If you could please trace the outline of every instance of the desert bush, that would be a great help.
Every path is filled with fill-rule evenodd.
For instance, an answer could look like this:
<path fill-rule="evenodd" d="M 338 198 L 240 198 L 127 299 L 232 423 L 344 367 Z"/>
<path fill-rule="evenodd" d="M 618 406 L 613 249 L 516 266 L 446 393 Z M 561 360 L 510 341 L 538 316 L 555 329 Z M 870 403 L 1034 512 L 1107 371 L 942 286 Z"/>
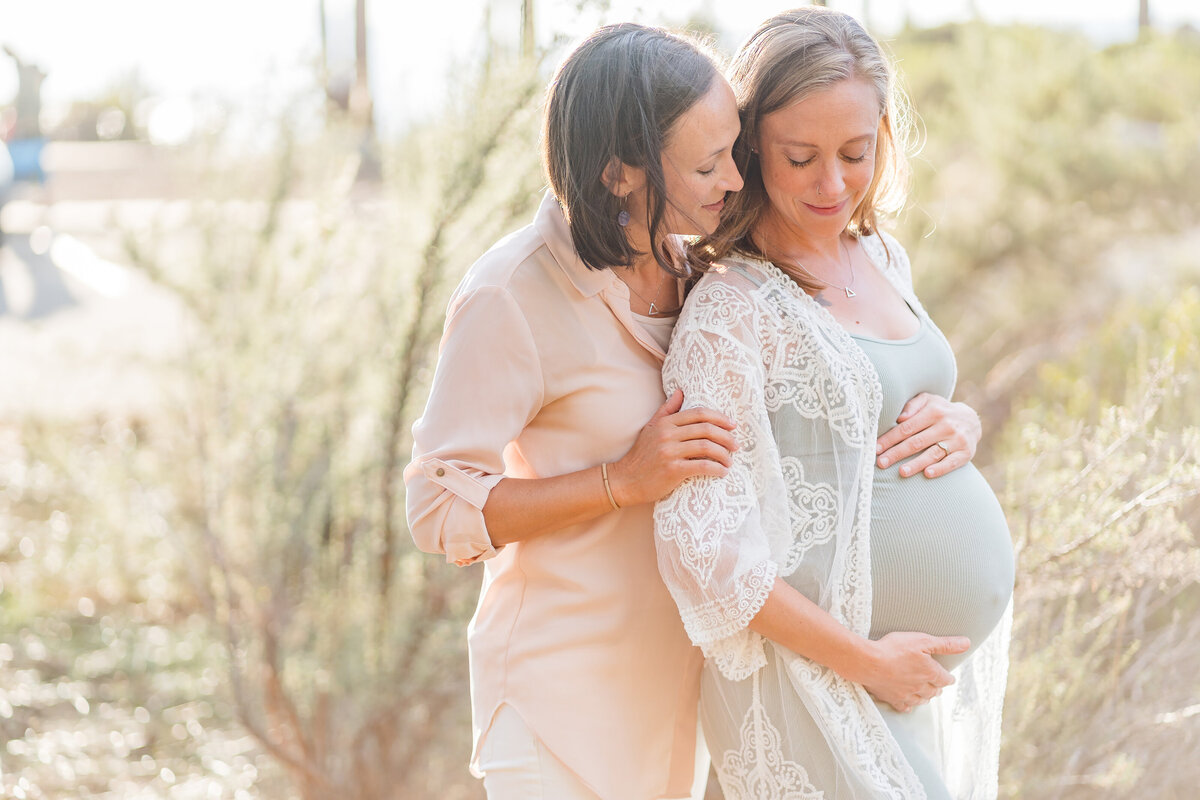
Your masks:
<path fill-rule="evenodd" d="M 893 44 L 926 135 L 923 153 L 914 163 L 914 204 L 901 225 L 923 300 L 951 335 L 960 361 L 962 393 L 994 423 L 1002 425 L 1015 399 L 1031 394 L 1039 365 L 1068 355 L 1099 328 L 1118 296 L 1154 284 L 1153 275 L 1171 281 L 1171 265 L 1163 264 L 1153 240 L 1192 229 L 1200 219 L 1200 119 L 1193 111 L 1200 102 L 1200 49 L 1189 35 L 1152 37 L 1100 50 L 1083 38 L 1044 29 L 1017 27 L 994 28 L 973 24 L 907 33 Z M 1143 245 L 1114 259 L 1119 244 L 1133 241 Z"/>
<path fill-rule="evenodd" d="M 245 733 L 228 723 L 233 711 L 221 689 L 223 656 L 187 587 L 182 559 L 160 510 L 165 498 L 140 439 L 146 431 L 124 420 L 88 421 L 6 427 L 0 437 L 0 740 L 3 744 L 0 794 L 12 798 L 187 797 L 226 796 L 246 799 L 249 789 L 271 792 L 280 786 L 272 763 Z"/>
<path fill-rule="evenodd" d="M 453 129 L 421 132 L 396 156 L 394 180 L 363 199 L 360 186 L 317 177 L 317 192 L 296 197 L 288 184 L 308 180 L 302 164 L 320 158 L 319 152 L 286 153 L 272 176 L 276 188 L 249 221 L 237 206 L 214 204 L 191 221 L 196 260 L 162 263 L 144 251 L 138 261 L 187 300 L 194 311 L 191 351 L 182 377 L 181 415 L 160 436 L 174 457 L 161 465 L 173 502 L 171 528 L 185 539 L 199 578 L 199 594 L 227 652 L 227 685 L 240 724 L 285 768 L 303 798 L 347 796 L 366 798 L 466 796 L 461 768 L 469 736 L 468 698 L 463 669 L 463 623 L 473 605 L 479 580 L 414 553 L 405 528 L 400 469 L 407 460 L 407 433 L 419 401 L 450 278 L 536 203 L 539 182 L 532 144 L 538 80 L 527 73 L 495 76 L 453 116 Z M 348 163 L 329 174 L 352 174 Z"/>
<path fill-rule="evenodd" d="M 915 164 L 913 208 L 902 223 L 923 298 L 954 341 L 961 371 L 960 395 L 982 412 L 988 435 L 978 460 L 1002 496 L 1020 558 L 1001 782 L 1004 797 L 1189 797 L 1200 776 L 1188 766 L 1198 735 L 1200 650 L 1193 644 L 1200 575 L 1196 535 L 1200 417 L 1194 407 L 1200 298 L 1191 286 L 1200 264 L 1187 246 L 1200 204 L 1193 189 L 1200 164 L 1200 126 L 1195 116 L 1200 50 L 1187 36 L 1151 38 L 1098 51 L 1082 39 L 1037 29 L 958 26 L 904 36 L 895 45 L 928 136 L 922 156 Z"/>
<path fill-rule="evenodd" d="M 1036 798 L 1134 797 L 1189 798 L 1200 779 L 1193 757 L 1200 735 L 1200 620 L 1195 613 L 1200 600 L 1200 414 L 1192 401 L 1199 376 L 1200 295 L 1193 290 L 1151 308 L 1123 309 L 1104 330 L 1106 335 L 1068 361 L 1043 370 L 1043 389 L 1015 416 L 1002 449 L 1008 472 L 1006 505 L 1020 557 L 1002 782 L 1007 797 Z M 1143 327 L 1127 325 L 1129 314 L 1149 322 Z"/>
<path fill-rule="evenodd" d="M 542 79 L 535 68 L 493 65 L 487 78 L 460 93 L 441 119 L 418 128 L 387 154 L 383 184 L 359 184 L 353 132 L 303 143 L 281 133 L 281 145 L 266 163 L 220 161 L 217 149 L 196 159 L 210 164 L 210 182 L 198 190 L 181 219 L 177 209 L 127 236 L 129 258 L 145 275 L 173 292 L 185 310 L 185 352 L 164 374 L 161 412 L 139 420 L 100 420 L 93 426 L 28 421 L 16 430 L 3 491 L 19 499 L 30 494 L 18 478 L 38 479 L 37 500 L 5 508 L 15 527 L 0 546 L 21 568 L 0 573 L 7 585 L 0 601 L 30 609 L 4 621 L 19 644 L 0 651 L 16 670 L 0 696 L 18 708 L 3 722 L 14 761 L 5 783 L 22 797 L 65 796 L 74 782 L 101 796 L 204 796 L 206 790 L 315 798 L 467 797 L 477 790 L 464 768 L 470 737 L 464 630 L 478 591 L 479 570 L 461 571 L 415 551 L 406 531 L 400 470 L 407 460 L 409 426 L 421 406 L 447 294 L 461 273 L 495 238 L 528 218 L 540 198 L 535 126 Z M 89 729 L 107 762 L 50 715 L 72 715 L 71 703 L 102 711 Z M 72 633 L 77 659 L 57 659 L 34 640 Z M 195 735 L 208 722 L 214 736 L 237 740 L 225 758 Z M 130 745 L 117 745 L 104 724 L 121 734 L 127 721 Z M 25 590 L 56 598 L 57 605 L 29 602 Z M 94 569 L 93 581 L 68 581 L 75 569 Z M 87 682 L 90 668 L 120 674 Z M 87 532 L 68 548 L 72 523 Z M 58 752 L 45 742 L 66 738 Z"/>

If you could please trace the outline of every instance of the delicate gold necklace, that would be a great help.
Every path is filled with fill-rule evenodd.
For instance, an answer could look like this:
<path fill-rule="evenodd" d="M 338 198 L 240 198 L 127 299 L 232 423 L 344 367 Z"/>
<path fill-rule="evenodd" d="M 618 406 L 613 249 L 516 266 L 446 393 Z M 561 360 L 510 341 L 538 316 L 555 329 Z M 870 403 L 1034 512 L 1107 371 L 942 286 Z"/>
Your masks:
<path fill-rule="evenodd" d="M 849 283 L 842 287 L 847 298 L 852 298 L 857 295 L 851 288 L 854 282 L 855 278 L 853 265 L 853 261 L 849 253 L 848 248 L 843 240 L 839 237 L 839 242 L 846 257 L 850 273 L 850 279 Z"/>
<path fill-rule="evenodd" d="M 850 274 L 850 281 L 842 287 L 826 279 L 819 278 L 806 268 L 798 260 L 796 263 L 805 273 L 818 282 L 843 290 L 847 298 L 855 298 L 857 293 L 853 291 L 852 287 L 855 281 L 855 277 L 852 259 L 844 242 L 839 236 L 839 244 L 846 256 Z"/>
<path fill-rule="evenodd" d="M 657 310 L 657 303 L 666 284 L 672 281 L 661 282 L 657 292 L 653 301 L 649 301 L 634 289 L 630 283 L 623 281 L 632 294 L 644 303 L 648 303 L 648 316 L 654 316 L 661 313 L 667 313 L 669 312 Z"/>

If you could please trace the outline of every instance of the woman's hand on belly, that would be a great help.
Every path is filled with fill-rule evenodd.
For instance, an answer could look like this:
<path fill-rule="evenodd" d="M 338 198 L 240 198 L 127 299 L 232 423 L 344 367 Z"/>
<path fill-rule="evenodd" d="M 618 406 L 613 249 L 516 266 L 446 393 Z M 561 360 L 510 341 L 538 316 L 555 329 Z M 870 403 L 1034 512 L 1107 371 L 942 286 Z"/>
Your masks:
<path fill-rule="evenodd" d="M 897 424 L 877 439 L 877 467 L 885 468 L 920 452 L 920 455 L 900 467 L 900 476 L 907 477 L 923 472 L 926 478 L 938 477 L 971 462 L 982 434 L 980 418 L 972 408 L 963 403 L 950 401 L 938 395 L 922 392 L 908 401 L 897 418 Z"/>
<path fill-rule="evenodd" d="M 633 446 L 628 453 L 608 468 L 612 492 L 616 502 L 622 507 L 654 502 L 666 496 L 687 478 L 702 475 L 724 477 L 732 465 L 732 453 L 738 447 L 732 433 L 735 424 L 721 413 L 705 408 L 695 408 L 682 411 L 683 393 L 677 389 L 640 431 Z"/>
<path fill-rule="evenodd" d="M 933 697 L 945 686 L 954 683 L 954 678 L 932 656 L 961 653 L 970 648 L 970 640 L 962 636 L 941 637 L 912 632 L 892 632 L 875 641 L 859 636 L 783 579 L 778 577 L 759 612 L 750 622 L 750 629 L 798 654 L 830 668 L 847 680 L 864 686 L 876 699 L 890 704 L 899 711 L 907 711 Z"/>
<path fill-rule="evenodd" d="M 962 653 L 970 648 L 970 640 L 962 636 L 938 637 L 912 632 L 894 632 L 886 635 L 873 643 L 872 656 L 864 666 L 864 673 L 858 681 L 878 700 L 887 703 L 900 712 L 906 712 L 936 696 L 946 686 L 954 683 L 954 677 L 932 656 Z"/>

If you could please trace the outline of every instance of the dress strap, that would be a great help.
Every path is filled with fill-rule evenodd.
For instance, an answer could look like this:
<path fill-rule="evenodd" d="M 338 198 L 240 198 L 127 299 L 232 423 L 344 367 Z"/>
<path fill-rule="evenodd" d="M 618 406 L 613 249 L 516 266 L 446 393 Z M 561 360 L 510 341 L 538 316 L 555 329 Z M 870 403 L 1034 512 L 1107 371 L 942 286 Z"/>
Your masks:
<path fill-rule="evenodd" d="M 744 264 L 734 263 L 726 267 L 727 271 L 732 271 L 738 273 L 754 284 L 756 288 L 760 288 L 766 280 L 761 274 L 752 273 Z"/>

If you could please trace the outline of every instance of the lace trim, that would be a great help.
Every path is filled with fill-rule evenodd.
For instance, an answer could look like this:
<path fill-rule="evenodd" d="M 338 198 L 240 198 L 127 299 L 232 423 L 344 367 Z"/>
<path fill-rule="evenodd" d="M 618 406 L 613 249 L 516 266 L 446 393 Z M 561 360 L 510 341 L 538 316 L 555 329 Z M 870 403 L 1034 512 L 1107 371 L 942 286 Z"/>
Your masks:
<path fill-rule="evenodd" d="M 772 724 L 761 702 L 760 679 L 757 674 L 754 678 L 752 703 L 745 716 L 740 731 L 740 748 L 726 752 L 717 770 L 720 783 L 727 800 L 824 800 L 824 792 L 817 790 L 810 781 L 807 771 L 799 764 L 784 758 L 781 733 Z"/>
<path fill-rule="evenodd" d="M 863 448 L 874 441 L 874 420 L 882 403 L 878 380 L 869 360 L 827 310 L 805 293 L 771 262 L 757 262 L 756 266 L 766 274 L 763 301 L 800 329 L 775 336 L 773 356 L 763 393 L 768 412 L 777 413 L 786 405 L 794 408 L 803 418 L 821 420 L 851 448 Z M 874 404 L 863 405 L 863 399 L 874 399 Z M 864 380 L 869 391 L 863 393 Z"/>
<path fill-rule="evenodd" d="M 926 800 L 927 796 L 919 779 L 906 759 L 876 707 L 864 688 L 845 680 L 831 670 L 802 657 L 784 658 L 786 667 L 812 704 L 809 711 L 822 719 L 829 743 L 846 759 L 877 793 L 873 797 L 891 800 Z"/>
<path fill-rule="evenodd" d="M 746 628 L 731 636 L 701 648 L 705 656 L 726 679 L 733 681 L 742 681 L 758 673 L 767 663 L 764 647 L 765 641 L 762 636 Z"/>
<path fill-rule="evenodd" d="M 686 631 L 694 642 L 704 647 L 745 629 L 761 609 L 774 584 L 778 566 L 773 561 L 764 561 L 736 578 L 734 591 L 722 597 L 715 598 L 706 603 L 681 610 L 681 615 Z"/>

